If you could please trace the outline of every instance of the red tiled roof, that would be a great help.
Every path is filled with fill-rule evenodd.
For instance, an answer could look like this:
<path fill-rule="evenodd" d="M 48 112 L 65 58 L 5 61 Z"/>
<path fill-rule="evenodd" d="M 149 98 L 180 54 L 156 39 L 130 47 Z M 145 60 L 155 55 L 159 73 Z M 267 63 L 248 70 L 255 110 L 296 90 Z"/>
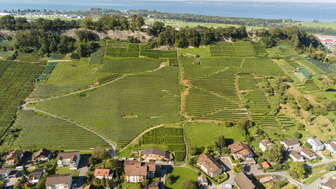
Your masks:
<path fill-rule="evenodd" d="M 99 176 L 104 177 L 108 177 L 110 174 L 110 169 L 95 169 L 95 171 L 94 176 L 97 177 Z"/>

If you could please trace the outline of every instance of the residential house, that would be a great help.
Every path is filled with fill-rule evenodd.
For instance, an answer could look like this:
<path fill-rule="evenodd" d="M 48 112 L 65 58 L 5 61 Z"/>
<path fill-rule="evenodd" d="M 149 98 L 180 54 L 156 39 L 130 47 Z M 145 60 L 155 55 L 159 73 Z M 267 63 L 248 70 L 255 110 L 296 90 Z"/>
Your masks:
<path fill-rule="evenodd" d="M 332 179 L 327 182 L 323 184 L 321 184 L 321 188 L 324 189 L 336 189 L 336 179 Z"/>
<path fill-rule="evenodd" d="M 265 161 L 261 163 L 261 166 L 265 169 L 270 169 L 271 167 L 271 165 L 266 161 Z"/>
<path fill-rule="evenodd" d="M 110 169 L 95 169 L 95 170 L 94 174 L 95 178 L 100 179 L 110 179 L 108 180 L 112 179 L 112 176 L 110 172 Z"/>
<path fill-rule="evenodd" d="M 326 143 L 325 146 L 327 150 L 334 154 L 336 154 L 336 141 L 331 141 L 333 142 Z"/>
<path fill-rule="evenodd" d="M 6 164 L 9 165 L 13 166 L 19 163 L 20 163 L 21 160 L 23 156 L 23 152 L 20 150 L 15 150 L 11 152 L 7 155 L 6 160 Z"/>
<path fill-rule="evenodd" d="M 96 189 L 96 187 L 90 184 L 86 186 L 85 185 L 84 189 Z"/>
<path fill-rule="evenodd" d="M 80 152 L 76 151 L 71 151 L 67 152 L 60 152 L 57 157 L 57 161 L 58 167 L 70 166 L 69 167 L 69 169 L 77 169 L 80 161 Z"/>
<path fill-rule="evenodd" d="M 236 184 L 239 189 L 255 189 L 256 187 L 253 183 L 245 174 L 245 173 L 242 172 L 235 176 L 234 180 Z"/>
<path fill-rule="evenodd" d="M 160 187 L 160 183 L 159 182 L 155 182 L 150 184 L 147 186 L 147 189 L 159 189 Z"/>
<path fill-rule="evenodd" d="M 50 161 L 49 160 L 52 158 L 52 153 L 48 150 L 44 149 L 42 149 L 37 152 L 33 154 L 33 160 L 32 158 L 33 162 L 37 163 Z"/>
<path fill-rule="evenodd" d="M 265 139 L 267 140 L 263 140 L 259 143 L 259 147 L 263 153 L 264 152 L 273 144 L 270 140 Z"/>
<path fill-rule="evenodd" d="M 29 184 L 33 185 L 34 184 L 38 183 L 43 175 L 44 174 L 44 170 L 42 169 L 37 169 L 35 170 L 29 174 L 28 179 Z"/>
<path fill-rule="evenodd" d="M 215 177 L 223 172 L 222 168 L 221 167 L 216 161 L 213 157 L 207 154 L 204 153 L 200 155 L 198 159 L 197 164 L 203 172 L 210 176 L 211 177 Z"/>
<path fill-rule="evenodd" d="M 315 153 L 311 150 L 303 148 L 300 150 L 300 154 L 306 158 L 310 160 L 314 160 L 318 158 L 317 157 Z"/>
<path fill-rule="evenodd" d="M 150 162 L 146 163 L 140 162 L 136 160 L 125 160 L 124 163 L 124 173 L 125 171 L 124 177 L 127 182 L 135 183 L 142 182 L 148 178 L 153 178 L 155 174 L 156 170 L 156 165 L 154 162 Z"/>
<path fill-rule="evenodd" d="M 306 142 L 311 145 L 313 151 L 315 152 L 319 151 L 323 151 L 325 147 L 323 143 L 319 140 L 315 138 L 308 138 Z"/>
<path fill-rule="evenodd" d="M 46 189 L 70 189 L 72 184 L 72 177 L 69 175 L 51 175 L 53 176 L 48 176 L 46 182 Z"/>
<path fill-rule="evenodd" d="M 300 147 L 300 142 L 298 140 L 294 139 L 289 139 L 287 140 L 281 141 L 280 143 L 284 146 L 285 150 L 289 151 L 297 149 Z"/>
<path fill-rule="evenodd" d="M 158 160 L 171 161 L 173 158 L 172 154 L 170 152 L 161 150 L 160 149 L 152 148 L 148 148 L 141 151 L 141 157 L 146 160 Z"/>
<path fill-rule="evenodd" d="M 291 159 L 295 162 L 303 162 L 304 161 L 304 157 L 299 153 L 295 151 L 291 151 L 289 155 Z"/>
<path fill-rule="evenodd" d="M 273 176 L 266 176 L 261 178 L 260 177 L 259 182 L 263 184 L 274 181 L 275 179 L 275 177 Z"/>
<path fill-rule="evenodd" d="M 9 176 L 12 170 L 10 169 L 0 169 L 0 180 L 5 178 Z"/>
<path fill-rule="evenodd" d="M 244 164 L 255 164 L 254 155 L 254 154 L 247 144 L 240 142 L 235 142 L 235 143 L 228 146 L 229 149 L 234 158 L 234 159 L 242 161 L 241 163 Z"/>

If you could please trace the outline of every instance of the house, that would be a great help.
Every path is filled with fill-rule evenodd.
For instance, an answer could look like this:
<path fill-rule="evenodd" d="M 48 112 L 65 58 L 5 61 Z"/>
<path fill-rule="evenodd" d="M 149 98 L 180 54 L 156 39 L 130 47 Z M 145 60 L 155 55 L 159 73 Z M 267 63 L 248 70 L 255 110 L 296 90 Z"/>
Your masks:
<path fill-rule="evenodd" d="M 303 148 L 300 150 L 300 154 L 306 158 L 310 160 L 314 160 L 318 158 L 317 157 L 315 153 L 311 150 Z"/>
<path fill-rule="evenodd" d="M 263 184 L 266 183 L 271 182 L 275 180 L 274 176 L 265 176 L 267 177 L 263 177 L 259 179 L 259 182 Z"/>
<path fill-rule="evenodd" d="M 336 154 L 336 141 L 333 141 L 325 144 L 326 149 L 332 153 Z"/>
<path fill-rule="evenodd" d="M 245 174 L 245 173 L 242 172 L 235 176 L 234 180 L 239 189 L 255 189 L 256 187 L 253 183 Z"/>
<path fill-rule="evenodd" d="M 20 163 L 21 160 L 23 156 L 23 152 L 19 150 L 15 150 L 11 152 L 7 155 L 6 159 L 6 163 L 7 165 L 11 165 L 12 166 L 17 164 Z"/>
<path fill-rule="evenodd" d="M 304 157 L 299 153 L 295 151 L 291 151 L 289 155 L 291 159 L 295 162 L 303 162 L 304 161 Z"/>
<path fill-rule="evenodd" d="M 240 142 L 235 142 L 235 143 L 228 146 L 229 149 L 234 158 L 234 159 L 243 161 L 242 164 L 255 164 L 254 158 L 254 154 L 247 144 Z"/>
<path fill-rule="evenodd" d="M 95 178 L 100 179 L 110 179 L 108 180 L 112 179 L 112 175 L 110 173 L 110 169 L 95 169 L 95 170 L 94 174 Z"/>
<path fill-rule="evenodd" d="M 214 177 L 222 173 L 223 171 L 221 167 L 216 161 L 213 157 L 207 154 L 204 153 L 200 155 L 198 159 L 197 164 L 203 172 L 210 176 L 210 177 Z"/>
<path fill-rule="evenodd" d="M 315 152 L 319 151 L 323 151 L 325 147 L 323 143 L 319 140 L 314 138 L 308 138 L 306 142 L 311 145 L 313 151 Z"/>
<path fill-rule="evenodd" d="M 141 151 L 141 157 L 146 160 L 148 161 L 151 160 L 160 160 L 169 161 L 173 159 L 173 157 L 171 153 L 167 151 L 159 150 L 161 149 L 152 148 L 148 148 Z"/>
<path fill-rule="evenodd" d="M 263 153 L 264 152 L 273 144 L 270 140 L 262 140 L 259 144 L 259 147 Z"/>
<path fill-rule="evenodd" d="M 147 186 L 147 189 L 159 189 L 160 187 L 160 183 L 159 182 L 155 182 L 150 184 Z"/>
<path fill-rule="evenodd" d="M 0 169 L 0 179 L 3 179 L 9 176 L 12 170 L 10 169 Z"/>
<path fill-rule="evenodd" d="M 72 177 L 69 175 L 51 175 L 53 176 L 48 176 L 46 182 L 46 189 L 70 189 L 72 184 Z"/>
<path fill-rule="evenodd" d="M 271 165 L 266 161 L 265 161 L 261 163 L 261 166 L 265 169 L 270 169 L 271 167 Z"/>
<path fill-rule="evenodd" d="M 35 170 L 29 174 L 28 179 L 29 184 L 33 185 L 34 184 L 38 183 L 43 175 L 44 174 L 44 170 L 42 169 L 37 169 Z"/>
<path fill-rule="evenodd" d="M 321 188 L 324 189 L 336 189 L 336 179 L 332 179 L 327 182 L 323 184 L 321 184 Z"/>
<path fill-rule="evenodd" d="M 38 163 L 42 162 L 46 162 L 50 160 L 52 156 L 52 154 L 49 150 L 43 149 L 42 149 L 37 152 L 33 154 L 33 162 Z"/>
<path fill-rule="evenodd" d="M 58 167 L 70 166 L 69 167 L 69 169 L 77 169 L 80 161 L 80 152 L 76 151 L 71 151 L 67 152 L 60 152 L 57 157 L 57 163 Z"/>
<path fill-rule="evenodd" d="M 298 140 L 294 139 L 290 139 L 286 140 L 279 142 L 284 146 L 285 150 L 290 151 L 296 149 L 298 149 L 300 146 L 300 142 Z"/>
<path fill-rule="evenodd" d="M 147 179 L 148 178 L 153 178 L 155 174 L 156 170 L 156 166 L 154 162 L 143 163 L 136 160 L 125 160 L 124 163 L 124 169 L 125 175 L 124 173 L 124 178 L 127 182 L 136 183 L 141 182 Z"/>

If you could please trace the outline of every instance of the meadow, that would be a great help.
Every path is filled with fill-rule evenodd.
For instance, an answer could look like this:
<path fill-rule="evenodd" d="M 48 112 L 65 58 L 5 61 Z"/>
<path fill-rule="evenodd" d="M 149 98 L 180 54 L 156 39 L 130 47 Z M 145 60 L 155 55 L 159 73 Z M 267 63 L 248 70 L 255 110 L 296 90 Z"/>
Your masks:
<path fill-rule="evenodd" d="M 177 68 L 170 67 L 154 72 L 141 74 L 130 76 L 112 84 L 81 94 L 68 96 L 63 98 L 42 102 L 37 104 L 37 108 L 50 112 L 79 123 L 89 128 L 118 143 L 121 147 L 127 144 L 133 138 L 147 128 L 164 123 L 177 121 L 181 119 L 178 112 L 180 102 L 179 95 L 178 75 Z"/>
<path fill-rule="evenodd" d="M 85 130 L 67 122 L 60 120 L 52 118 L 30 111 L 19 111 L 18 118 L 13 126 L 13 128 L 21 130 L 17 140 L 14 145 L 21 148 L 26 149 L 32 149 L 37 150 L 41 148 L 44 148 L 56 150 L 86 150 L 100 146 L 108 146 L 104 141 L 95 135 Z"/>
<path fill-rule="evenodd" d="M 185 132 L 187 143 L 190 148 L 201 147 L 205 147 L 213 145 L 218 141 L 218 137 L 223 136 L 224 136 L 227 141 L 229 144 L 238 141 L 244 141 L 244 137 L 242 136 L 241 132 L 238 127 L 227 127 L 223 124 L 211 123 L 199 123 L 195 122 L 193 123 L 189 123 L 185 125 Z"/>
<path fill-rule="evenodd" d="M 187 181 L 196 181 L 197 179 L 198 173 L 193 170 L 194 169 L 189 168 L 179 167 L 175 167 L 171 173 L 169 173 L 169 175 L 173 175 L 176 179 L 177 178 L 176 182 L 175 182 L 171 184 L 167 184 L 166 183 L 165 188 L 178 189 L 184 188 L 184 183 Z"/>

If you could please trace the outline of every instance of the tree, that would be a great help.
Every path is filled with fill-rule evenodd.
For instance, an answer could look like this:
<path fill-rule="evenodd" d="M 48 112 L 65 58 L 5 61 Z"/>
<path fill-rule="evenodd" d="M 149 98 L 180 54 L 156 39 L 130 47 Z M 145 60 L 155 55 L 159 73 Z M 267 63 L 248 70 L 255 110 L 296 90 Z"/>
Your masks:
<path fill-rule="evenodd" d="M 296 179 L 304 179 L 306 174 L 306 171 L 304 167 L 304 164 L 300 162 L 292 162 L 291 164 L 290 162 L 289 168 L 289 172 L 290 176 Z"/>
<path fill-rule="evenodd" d="M 218 138 L 218 142 L 217 143 L 218 147 L 222 148 L 226 147 L 226 142 L 224 136 L 219 136 Z"/>
<path fill-rule="evenodd" d="M 198 189 L 198 187 L 197 182 L 189 180 L 188 180 L 184 182 L 183 187 L 185 189 Z"/>
<path fill-rule="evenodd" d="M 98 147 L 94 149 L 92 153 L 92 158 L 96 159 L 97 160 L 102 160 L 106 158 L 107 156 L 107 152 L 105 148 L 103 147 Z"/>
<path fill-rule="evenodd" d="M 275 144 L 274 144 L 267 149 L 264 154 L 264 158 L 269 162 L 273 163 L 278 164 L 282 163 L 284 159 L 284 151 L 283 146 L 279 143 Z"/>

